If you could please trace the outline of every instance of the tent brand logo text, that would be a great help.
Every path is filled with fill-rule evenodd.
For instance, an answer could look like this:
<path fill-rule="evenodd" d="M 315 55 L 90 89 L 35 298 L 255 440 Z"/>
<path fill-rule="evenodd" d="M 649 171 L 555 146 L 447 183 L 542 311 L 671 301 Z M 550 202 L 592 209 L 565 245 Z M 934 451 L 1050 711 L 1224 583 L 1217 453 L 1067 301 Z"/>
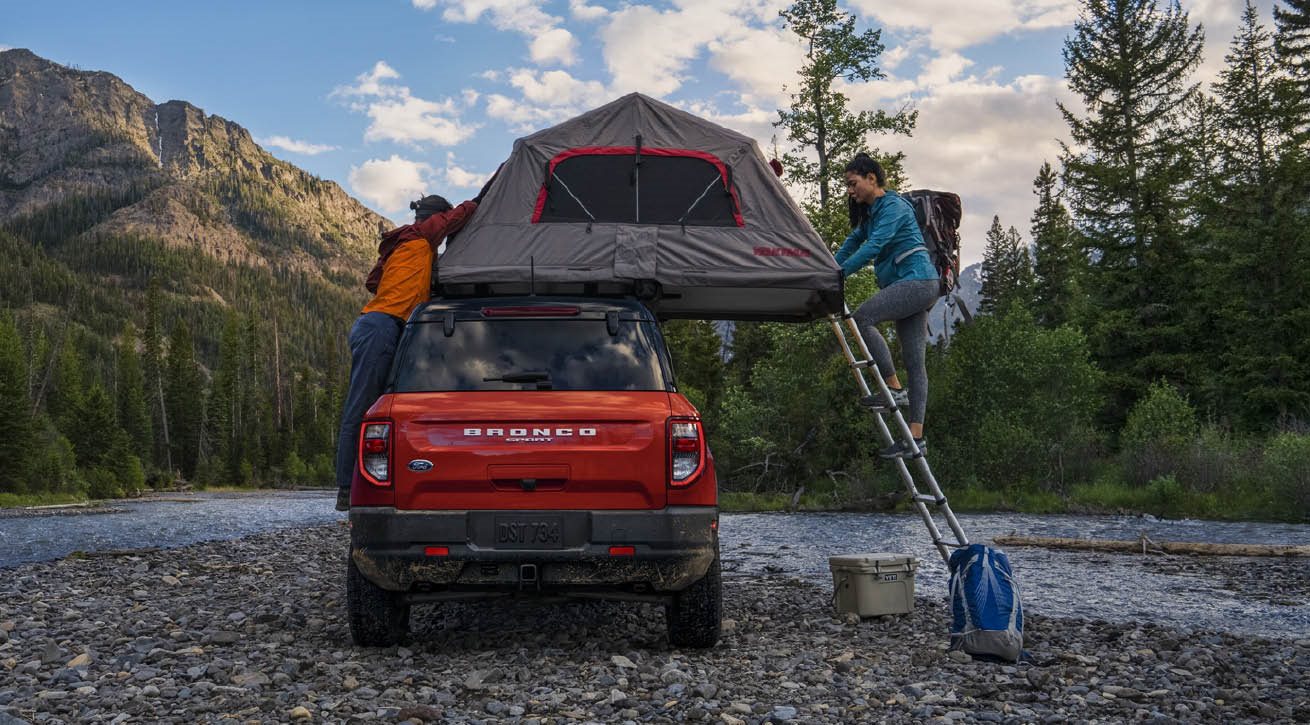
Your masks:
<path fill-rule="evenodd" d="M 557 428 L 545 427 L 523 428 L 471 428 L 464 428 L 464 435 L 468 437 L 477 437 L 500 438 L 508 442 L 548 442 L 557 437 L 565 438 L 572 437 L 597 437 L 597 429 L 587 427 L 581 428 L 561 427 Z"/>
<path fill-rule="evenodd" d="M 810 251 L 806 249 L 779 247 L 767 247 L 757 246 L 752 249 L 755 256 L 766 257 L 808 257 L 812 256 Z"/>

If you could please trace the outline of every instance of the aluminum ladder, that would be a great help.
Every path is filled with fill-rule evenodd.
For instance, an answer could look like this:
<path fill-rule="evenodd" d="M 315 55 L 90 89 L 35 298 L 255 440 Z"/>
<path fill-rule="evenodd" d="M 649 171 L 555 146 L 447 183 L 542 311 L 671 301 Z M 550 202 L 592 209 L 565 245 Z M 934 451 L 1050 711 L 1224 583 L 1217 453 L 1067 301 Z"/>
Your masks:
<path fill-rule="evenodd" d="M 889 414 L 897 432 L 916 452 L 911 461 L 928 493 L 922 493 L 905 458 L 892 459 L 916 509 L 919 513 L 944 561 L 949 562 L 950 550 L 968 545 L 968 540 L 931 470 L 926 457 L 915 445 L 907 423 L 899 407 L 894 406 L 888 411 L 875 413 L 875 419 L 885 445 L 891 446 L 896 442 L 885 416 Z M 866 370 L 885 400 L 891 401 L 890 392 L 848 307 L 842 315 L 830 315 L 829 320 L 863 397 L 873 395 Z M 943 517 L 955 540 L 945 539 L 930 506 Z M 861 357 L 855 357 L 856 349 Z"/>

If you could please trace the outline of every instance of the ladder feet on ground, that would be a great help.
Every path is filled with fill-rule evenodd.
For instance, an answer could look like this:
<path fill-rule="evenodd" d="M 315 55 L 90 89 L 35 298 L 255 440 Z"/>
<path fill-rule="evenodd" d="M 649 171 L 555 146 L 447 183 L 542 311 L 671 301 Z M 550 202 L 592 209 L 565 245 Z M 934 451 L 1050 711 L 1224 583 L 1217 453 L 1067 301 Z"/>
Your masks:
<path fill-rule="evenodd" d="M 884 400 L 878 367 L 873 360 L 867 344 L 853 320 L 848 307 L 843 314 L 830 316 L 829 320 L 862 396 L 859 403 L 878 412 L 887 412 L 889 416 L 875 415 L 875 422 L 884 442 L 898 454 L 891 458 L 911 501 L 923 520 L 931 539 L 944 561 L 949 561 L 950 550 L 968 546 L 968 540 L 929 467 L 925 448 L 915 442 L 901 411 L 907 409 L 908 403 L 900 389 L 886 388 L 893 400 Z M 941 515 L 955 540 L 946 540 L 935 519 Z M 912 466 L 907 464 L 915 458 L 923 460 Z M 900 443 L 895 442 L 899 435 L 907 439 Z M 899 404 L 895 398 L 898 394 L 903 397 Z M 930 494 L 920 493 L 926 489 Z"/>

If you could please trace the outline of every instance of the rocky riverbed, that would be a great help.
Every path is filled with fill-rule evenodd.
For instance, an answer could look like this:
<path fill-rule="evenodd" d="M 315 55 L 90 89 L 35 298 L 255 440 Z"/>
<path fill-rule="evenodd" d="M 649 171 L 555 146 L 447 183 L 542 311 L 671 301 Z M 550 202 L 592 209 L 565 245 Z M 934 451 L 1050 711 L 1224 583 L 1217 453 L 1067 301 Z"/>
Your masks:
<path fill-rule="evenodd" d="M 834 618 L 828 607 L 829 589 L 790 576 L 726 578 L 725 633 L 720 646 L 704 652 L 669 649 L 660 608 L 650 605 L 590 602 L 557 604 L 505 601 L 416 607 L 413 640 L 407 647 L 372 650 L 352 648 L 343 616 L 345 527 L 333 524 L 161 551 L 71 558 L 5 570 L 0 578 L 0 723 L 29 722 L 538 722 L 1008 722 L 1119 721 L 1310 722 L 1310 632 L 1289 633 L 1283 640 L 1029 614 L 1026 643 L 1037 663 L 1017 666 L 978 662 L 946 650 L 947 613 L 943 599 L 921 596 L 913 615 L 861 621 Z"/>

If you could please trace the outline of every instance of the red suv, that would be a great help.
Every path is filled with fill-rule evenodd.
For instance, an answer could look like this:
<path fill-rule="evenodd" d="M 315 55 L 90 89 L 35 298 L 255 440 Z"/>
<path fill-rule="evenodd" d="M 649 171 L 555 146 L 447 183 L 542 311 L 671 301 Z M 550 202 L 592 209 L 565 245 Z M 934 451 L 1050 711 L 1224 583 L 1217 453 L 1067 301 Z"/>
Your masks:
<path fill-rule="evenodd" d="M 405 327 L 385 393 L 367 413 L 359 436 L 359 463 L 351 496 L 351 543 L 347 580 L 350 629 L 357 645 L 387 646 L 405 639 L 412 603 L 500 596 L 543 595 L 665 602 L 669 640 L 676 646 L 709 647 L 720 634 L 721 601 L 716 475 L 698 411 L 676 389 L 670 359 L 656 320 L 645 306 L 633 299 L 502 297 L 434 300 L 417 309 Z"/>

